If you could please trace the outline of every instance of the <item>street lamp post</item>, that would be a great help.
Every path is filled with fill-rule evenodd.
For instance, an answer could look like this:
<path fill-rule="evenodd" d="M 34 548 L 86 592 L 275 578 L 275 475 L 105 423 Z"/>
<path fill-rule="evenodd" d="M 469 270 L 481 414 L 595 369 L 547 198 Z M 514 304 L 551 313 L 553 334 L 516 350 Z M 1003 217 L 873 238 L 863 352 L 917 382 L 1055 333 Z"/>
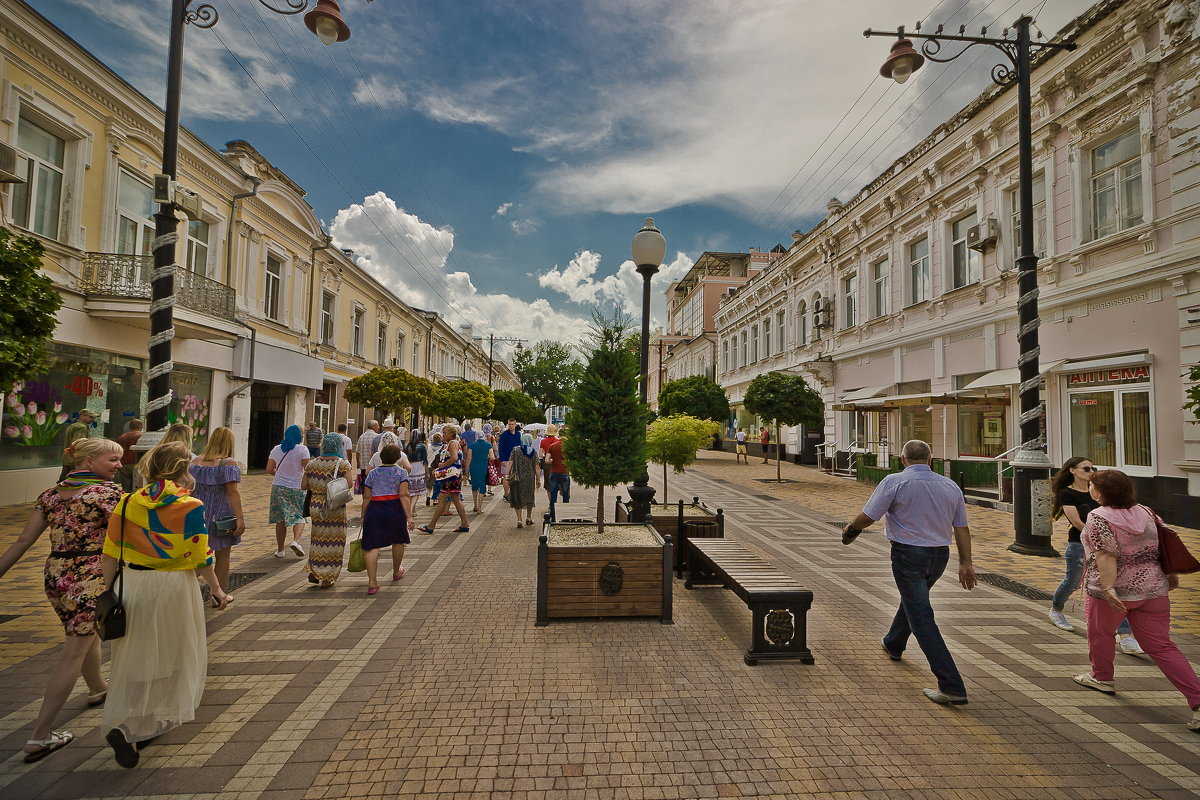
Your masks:
<path fill-rule="evenodd" d="M 493 351 L 495 342 L 514 344 L 517 352 L 522 350 L 525 339 L 514 337 L 498 337 L 493 334 L 489 334 L 487 338 L 489 344 L 488 351 L 488 388 L 491 389 L 493 384 L 494 366 Z M 483 337 L 471 337 L 482 344 Z"/>
<path fill-rule="evenodd" d="M 155 218 L 155 237 L 152 244 L 154 263 L 151 285 L 148 391 L 146 434 L 143 438 L 148 446 L 157 441 L 168 424 L 168 408 L 171 401 L 170 374 L 172 370 L 173 308 L 176 302 L 174 287 L 176 244 L 178 240 L 178 220 L 176 216 L 175 185 L 177 174 L 185 24 L 205 29 L 213 27 L 219 20 L 219 14 L 210 3 L 191 0 L 172 0 L 161 174 L 156 181 L 156 200 L 160 203 Z M 342 18 L 337 0 L 317 0 L 315 7 L 304 16 L 305 25 L 326 45 L 349 39 L 350 30 Z M 286 5 L 282 8 L 274 6 L 267 0 L 256 0 L 264 7 L 277 14 L 294 15 L 306 12 L 311 0 L 278 0 Z"/>
<path fill-rule="evenodd" d="M 632 257 L 637 271 L 643 278 L 642 314 L 640 343 L 640 397 L 643 407 L 647 401 L 647 384 L 649 368 L 649 337 L 651 290 L 651 279 L 657 273 L 666 253 L 666 240 L 655 226 L 652 218 L 647 217 L 643 228 L 638 231 L 632 242 Z M 649 485 L 648 465 L 628 490 L 631 502 L 630 521 L 635 522 L 649 521 L 655 489 Z M 640 419 L 636 424 L 645 424 Z"/>
<path fill-rule="evenodd" d="M 1075 50 L 1075 43 L 1033 43 L 1031 37 L 1032 17 L 1022 16 L 1014 25 L 1015 38 L 1009 38 L 1007 28 L 1001 38 L 987 37 L 985 27 L 979 36 L 965 36 L 961 27 L 958 35 L 943 34 L 941 25 L 933 35 L 917 33 L 907 34 L 902 26 L 895 32 L 864 31 L 864 36 L 893 36 L 898 38 L 880 72 L 902 84 L 927 60 L 942 63 L 952 61 L 977 44 L 990 45 L 1003 53 L 1010 63 L 993 66 L 992 80 L 999 85 L 1017 84 L 1020 238 L 1018 259 L 1018 320 L 1020 423 L 1021 447 L 1013 459 L 1015 540 L 1009 549 L 1019 553 L 1043 556 L 1057 556 L 1048 535 L 1036 534 L 1033 524 L 1035 480 L 1043 487 L 1051 466 L 1040 429 L 1042 414 L 1039 395 L 1041 381 L 1039 367 L 1037 261 L 1033 221 L 1033 169 L 1032 152 L 1031 55 L 1034 50 Z M 943 41 L 967 43 L 965 47 L 947 58 L 940 55 Z M 924 39 L 920 53 L 913 49 L 911 39 Z M 1040 506 L 1048 500 L 1043 489 Z"/>

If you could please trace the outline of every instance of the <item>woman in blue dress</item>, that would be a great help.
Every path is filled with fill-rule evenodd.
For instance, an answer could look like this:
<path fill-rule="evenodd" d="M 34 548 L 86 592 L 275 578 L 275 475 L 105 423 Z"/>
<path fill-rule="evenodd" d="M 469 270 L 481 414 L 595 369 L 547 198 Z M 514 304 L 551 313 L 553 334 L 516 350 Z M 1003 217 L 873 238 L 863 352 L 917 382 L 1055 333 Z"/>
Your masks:
<path fill-rule="evenodd" d="M 399 581 L 407 571 L 402 565 L 405 546 L 410 542 L 408 520 L 411 515 L 411 497 L 409 491 L 409 472 L 396 464 L 401 455 L 400 446 L 388 443 L 379 451 L 381 465 L 371 470 L 365 481 L 363 489 L 362 536 L 361 544 L 368 577 L 367 595 L 375 595 L 380 588 L 377 577 L 380 550 L 389 545 L 392 549 L 393 581 Z"/>
<path fill-rule="evenodd" d="M 481 513 L 483 499 L 487 491 L 488 468 L 490 460 L 493 456 L 493 445 L 483 436 L 478 436 L 467 448 L 467 466 L 472 492 L 474 513 Z"/>

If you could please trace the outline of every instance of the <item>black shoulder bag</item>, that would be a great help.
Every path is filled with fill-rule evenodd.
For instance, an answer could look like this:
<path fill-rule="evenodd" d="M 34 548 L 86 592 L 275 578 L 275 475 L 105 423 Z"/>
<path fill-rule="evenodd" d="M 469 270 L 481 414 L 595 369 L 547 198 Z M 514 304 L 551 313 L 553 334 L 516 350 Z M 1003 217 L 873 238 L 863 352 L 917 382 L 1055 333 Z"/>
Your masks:
<path fill-rule="evenodd" d="M 127 617 L 123 603 L 123 569 L 124 563 L 123 554 L 124 530 L 127 520 L 125 514 L 130 494 L 126 494 L 121 511 L 121 553 L 118 563 L 118 572 L 113 584 L 119 585 L 116 593 L 111 588 L 97 596 L 95 614 L 95 626 L 101 641 L 109 641 L 123 637 L 126 632 Z"/>

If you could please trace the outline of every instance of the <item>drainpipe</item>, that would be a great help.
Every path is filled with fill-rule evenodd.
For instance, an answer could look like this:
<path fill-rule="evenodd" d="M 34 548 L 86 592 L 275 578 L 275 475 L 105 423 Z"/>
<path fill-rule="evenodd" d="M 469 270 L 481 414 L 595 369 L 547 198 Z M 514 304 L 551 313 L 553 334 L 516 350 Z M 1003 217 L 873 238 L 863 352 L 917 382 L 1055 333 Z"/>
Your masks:
<path fill-rule="evenodd" d="M 316 273 L 315 266 L 315 252 L 333 247 L 332 235 L 326 234 L 324 244 L 310 246 L 310 255 L 309 298 L 307 318 L 307 334 L 311 339 L 313 318 L 313 308 L 315 301 Z"/>
<path fill-rule="evenodd" d="M 251 191 L 234 194 L 231 199 L 231 206 L 227 228 L 225 284 L 230 285 L 232 278 L 232 252 L 234 236 L 234 226 L 239 200 L 250 197 L 256 196 L 262 181 L 256 177 L 243 174 L 243 177 L 252 182 Z"/>

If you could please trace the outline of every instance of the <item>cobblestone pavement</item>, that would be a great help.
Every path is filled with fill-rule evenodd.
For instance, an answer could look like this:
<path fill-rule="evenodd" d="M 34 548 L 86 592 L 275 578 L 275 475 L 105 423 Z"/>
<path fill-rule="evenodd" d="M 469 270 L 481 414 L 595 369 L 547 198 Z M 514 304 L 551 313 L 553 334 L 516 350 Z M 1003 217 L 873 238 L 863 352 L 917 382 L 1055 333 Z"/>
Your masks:
<path fill-rule="evenodd" d="M 23 765 L 18 754 L 57 651 L 58 626 L 40 593 L 40 557 L 33 553 L 0 584 L 0 611 L 20 616 L 0 625 L 6 663 L 0 666 L 0 795 L 6 799 L 103 797 L 215 799 L 397 797 L 536 799 L 750 797 L 793 798 L 1195 798 L 1200 790 L 1200 736 L 1185 731 L 1186 706 L 1145 658 L 1119 656 L 1116 697 L 1089 692 L 1068 679 L 1087 664 L 1084 639 L 1046 625 L 1043 604 L 985 585 L 968 594 L 946 579 L 934 590 L 940 623 L 967 680 L 972 704 L 957 709 L 931 705 L 919 692 L 932 681 L 915 646 L 900 664 L 887 660 L 878 643 L 897 600 L 882 537 L 865 535 L 851 548 L 841 547 L 832 521 L 845 517 L 844 502 L 833 502 L 829 514 L 794 501 L 757 497 L 778 492 L 731 477 L 719 456 L 671 482 L 671 488 L 727 509 L 727 535 L 748 544 L 815 591 L 808 636 L 817 664 L 777 663 L 748 668 L 741 659 L 749 638 L 749 614 L 732 593 L 714 588 L 685 591 L 676 580 L 674 626 L 653 619 L 556 621 L 548 628 L 534 628 L 535 530 L 516 528 L 510 511 L 495 498 L 467 533 L 417 537 L 405 558 L 410 574 L 367 598 L 363 576 L 347 575 L 325 592 L 307 584 L 296 557 L 275 560 L 269 529 L 256 525 L 234 557 L 234 573 L 263 574 L 240 589 L 227 612 L 209 612 L 210 680 L 196 721 L 170 732 L 144 751 L 141 767 L 124 771 L 114 764 L 98 730 L 99 710 L 85 709 L 82 684 L 57 725 L 78 735 L 71 746 L 35 765 Z M 265 497 L 266 479 L 252 475 L 243 489 L 250 498 Z M 16 536 L 8 509 L 0 520 L 0 546 Z M 263 501 L 247 504 L 253 519 L 266 519 Z M 1179 640 L 1195 662 L 1200 650 L 1193 638 Z"/>

